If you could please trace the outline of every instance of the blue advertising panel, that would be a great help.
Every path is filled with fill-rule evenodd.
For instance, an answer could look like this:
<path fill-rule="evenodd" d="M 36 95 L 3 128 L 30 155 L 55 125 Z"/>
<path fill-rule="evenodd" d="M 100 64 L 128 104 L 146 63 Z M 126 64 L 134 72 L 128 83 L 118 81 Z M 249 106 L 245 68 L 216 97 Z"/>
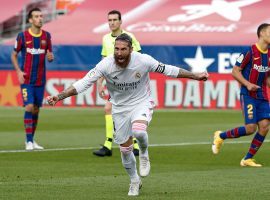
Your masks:
<path fill-rule="evenodd" d="M 182 46 L 156 45 L 150 45 L 148 46 L 142 46 L 142 52 L 150 55 L 161 62 L 178 66 L 195 72 L 198 71 L 205 71 L 219 73 L 230 73 L 238 55 L 245 50 L 248 46 Z M 101 46 L 65 45 L 55 45 L 53 48 L 55 58 L 54 62 L 47 64 L 47 70 L 89 70 L 95 66 L 101 59 Z M 8 70 L 13 69 L 10 59 L 10 55 L 13 48 L 12 46 L 1 46 L 0 51 L 0 70 Z"/>

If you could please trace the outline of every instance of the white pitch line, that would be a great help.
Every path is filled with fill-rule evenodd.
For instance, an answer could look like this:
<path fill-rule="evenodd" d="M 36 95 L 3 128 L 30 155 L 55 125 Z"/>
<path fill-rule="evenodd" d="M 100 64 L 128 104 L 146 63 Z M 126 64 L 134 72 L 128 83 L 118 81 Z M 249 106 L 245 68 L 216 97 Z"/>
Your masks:
<path fill-rule="evenodd" d="M 153 147 L 161 147 L 178 146 L 184 146 L 201 145 L 209 145 L 212 143 L 210 142 L 182 142 L 184 143 L 179 143 L 161 144 L 152 144 L 148 146 Z M 39 150 L 31 151 L 32 152 L 40 152 L 57 151 L 65 151 L 82 150 L 91 150 L 99 148 L 97 147 L 76 147 L 72 148 L 58 148 Z M 23 150 L 0 150 L 0 154 L 3 153 L 20 153 L 29 152 L 29 151 Z M 225 143 L 230 144 L 244 144 L 252 142 L 250 141 L 228 141 Z M 266 140 L 263 142 L 267 143 L 270 142 L 270 140 Z M 117 146 L 113 146 L 112 148 L 118 148 Z"/>

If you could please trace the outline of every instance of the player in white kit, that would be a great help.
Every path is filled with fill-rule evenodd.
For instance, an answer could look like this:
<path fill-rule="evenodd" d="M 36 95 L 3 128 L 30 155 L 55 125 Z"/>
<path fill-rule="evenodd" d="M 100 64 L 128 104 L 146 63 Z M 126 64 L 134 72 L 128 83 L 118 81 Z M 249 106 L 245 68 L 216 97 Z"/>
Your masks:
<path fill-rule="evenodd" d="M 145 177 L 149 175 L 150 169 L 150 164 L 148 152 L 148 137 L 147 128 L 152 118 L 154 104 L 151 98 L 150 83 L 149 72 L 154 72 L 161 73 L 168 76 L 178 78 L 187 78 L 206 81 L 208 77 L 208 72 L 197 73 L 193 73 L 178 67 L 160 63 L 149 55 L 135 52 L 132 51 L 132 38 L 124 33 L 116 38 L 115 43 L 114 55 L 106 57 L 97 64 L 96 67 L 89 71 L 84 78 L 80 79 L 67 89 L 54 96 L 48 96 L 47 100 L 50 105 L 54 105 L 59 101 L 82 92 L 88 88 L 101 77 L 105 77 L 112 105 L 112 113 L 115 131 L 114 138 L 114 142 L 119 144 L 121 153 L 122 163 L 128 174 L 131 181 L 128 196 L 137 196 L 142 185 L 140 177 Z M 140 149 L 139 159 L 140 163 L 139 168 L 140 176 L 138 175 L 136 167 L 136 159 L 133 153 L 133 135 L 137 138 Z"/>

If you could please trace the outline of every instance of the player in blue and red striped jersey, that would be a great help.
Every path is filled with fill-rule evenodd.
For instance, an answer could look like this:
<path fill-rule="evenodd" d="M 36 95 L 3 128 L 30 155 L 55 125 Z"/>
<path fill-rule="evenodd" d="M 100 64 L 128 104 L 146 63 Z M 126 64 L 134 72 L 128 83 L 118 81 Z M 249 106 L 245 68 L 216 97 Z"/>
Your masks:
<path fill-rule="evenodd" d="M 42 105 L 44 95 L 44 91 L 46 79 L 46 68 L 45 63 L 46 57 L 49 62 L 53 61 L 54 57 L 52 51 L 51 34 L 41 29 L 43 22 L 43 16 L 41 11 L 38 7 L 33 9 L 28 12 L 28 20 L 31 26 L 28 30 L 19 33 L 16 40 L 14 50 L 12 53 L 11 58 L 13 64 L 16 70 L 21 87 L 22 96 L 25 108 L 24 121 L 25 130 L 26 134 L 26 150 L 43 149 L 43 147 L 37 144 L 34 140 L 34 136 L 38 121 L 39 109 Z M 22 58 L 22 63 L 20 68 L 17 58 L 19 52 L 21 52 Z"/>
<path fill-rule="evenodd" d="M 255 162 L 253 158 L 262 144 L 269 130 L 270 109 L 267 91 L 267 88 L 270 84 L 269 74 L 270 76 L 270 51 L 269 47 L 270 43 L 270 24 L 263 23 L 259 26 L 257 30 L 258 42 L 250 47 L 247 51 L 241 54 L 238 58 L 232 72 L 233 77 L 241 84 L 241 93 L 240 91 L 242 109 L 245 120 L 245 126 L 235 128 L 224 132 L 216 131 L 214 135 L 214 141 L 212 146 L 212 150 L 214 154 L 218 153 L 225 139 L 232 138 L 236 138 L 256 133 L 252 141 L 248 152 L 245 157 L 241 160 L 240 165 L 242 166 L 261 167 L 262 165 Z"/>

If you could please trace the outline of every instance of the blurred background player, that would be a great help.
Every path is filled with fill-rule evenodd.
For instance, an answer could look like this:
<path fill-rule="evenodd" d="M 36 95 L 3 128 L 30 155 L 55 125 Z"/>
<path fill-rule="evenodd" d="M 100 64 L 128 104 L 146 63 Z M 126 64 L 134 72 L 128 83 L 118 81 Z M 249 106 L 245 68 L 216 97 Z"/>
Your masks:
<path fill-rule="evenodd" d="M 134 51 L 140 52 L 141 48 L 139 43 L 136 39 L 134 35 L 128 32 L 121 29 L 122 20 L 121 19 L 121 14 L 118 10 L 113 10 L 108 13 L 108 24 L 111 31 L 111 32 L 103 36 L 102 46 L 102 50 L 101 54 L 103 58 L 113 54 L 114 50 L 114 46 L 116 37 L 123 33 L 127 33 L 132 39 L 132 46 Z M 111 109 L 112 111 L 112 105 L 108 100 L 105 95 L 103 81 L 104 83 L 104 78 L 102 78 L 97 81 L 97 87 L 100 97 L 106 100 L 106 102 L 104 108 L 105 112 L 106 134 L 106 139 L 103 146 L 99 150 L 95 150 L 92 154 L 99 156 L 110 156 L 112 155 L 112 151 L 113 131 L 114 133 L 113 127 L 113 123 Z M 137 157 L 139 154 L 139 147 L 137 143 L 136 138 L 133 138 L 134 146 L 134 153 Z"/>
<path fill-rule="evenodd" d="M 240 165 L 242 166 L 261 167 L 262 165 L 257 163 L 252 159 L 259 149 L 263 142 L 269 130 L 270 109 L 267 89 L 270 85 L 269 73 L 270 61 L 270 52 L 269 48 L 270 42 L 270 24 L 262 24 L 258 27 L 257 32 L 258 40 L 256 44 L 252 45 L 247 51 L 241 54 L 237 60 L 232 72 L 233 77 L 241 84 L 241 101 L 242 109 L 245 120 L 245 126 L 235 128 L 224 132 L 216 131 L 214 135 L 214 141 L 212 146 L 212 150 L 214 154 L 218 153 L 225 139 L 230 138 L 236 138 L 256 133 L 252 141 L 248 152 L 245 157 L 241 160 Z"/>
<path fill-rule="evenodd" d="M 26 150 L 43 149 L 43 147 L 37 144 L 34 140 L 35 131 L 37 126 L 38 121 L 39 109 L 42 105 L 44 95 L 44 91 L 46 79 L 46 70 L 45 61 L 46 55 L 49 62 L 53 61 L 54 57 L 52 52 L 51 35 L 47 32 L 41 29 L 43 22 L 43 16 L 41 11 L 38 7 L 33 9 L 28 12 L 28 20 L 31 26 L 28 30 L 19 33 L 16 40 L 14 50 L 12 53 L 11 58 L 13 65 L 16 70 L 19 82 L 21 85 L 21 91 L 25 108 L 24 120 L 24 124 L 26 136 Z M 17 58 L 19 52 L 21 52 L 22 58 L 22 63 L 20 68 Z"/>

